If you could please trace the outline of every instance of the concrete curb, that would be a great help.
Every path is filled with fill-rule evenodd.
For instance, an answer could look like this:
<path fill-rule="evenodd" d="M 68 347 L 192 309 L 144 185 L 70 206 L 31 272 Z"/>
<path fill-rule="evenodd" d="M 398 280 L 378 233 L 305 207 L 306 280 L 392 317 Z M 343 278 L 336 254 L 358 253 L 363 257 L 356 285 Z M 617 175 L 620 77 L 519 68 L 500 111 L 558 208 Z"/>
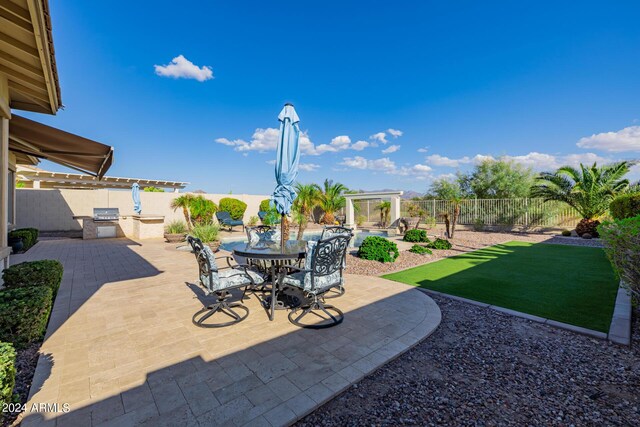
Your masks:
<path fill-rule="evenodd" d="M 549 319 L 489 304 L 476 301 L 461 297 L 451 295 L 440 292 L 422 288 L 417 288 L 421 291 L 432 295 L 436 295 L 493 310 L 506 314 L 522 318 L 539 323 L 566 330 L 595 338 L 604 340 L 608 339 L 613 342 L 620 344 L 621 342 L 616 341 L 612 338 L 623 339 L 621 335 L 613 335 L 610 328 L 609 334 Z M 630 341 L 630 321 L 631 308 L 629 295 L 628 310 L 629 316 L 628 321 L 628 331 L 627 346 Z M 612 329 L 614 327 L 615 311 L 611 326 Z M 618 309 L 618 299 L 616 299 L 616 312 Z M 619 299 L 620 297 L 620 287 L 618 295 Z"/>
<path fill-rule="evenodd" d="M 624 286 L 623 282 L 621 281 L 619 286 L 614 308 L 614 311 L 608 335 L 608 339 L 616 344 L 628 346 L 631 344 L 631 323 L 632 315 L 631 294 Z"/>

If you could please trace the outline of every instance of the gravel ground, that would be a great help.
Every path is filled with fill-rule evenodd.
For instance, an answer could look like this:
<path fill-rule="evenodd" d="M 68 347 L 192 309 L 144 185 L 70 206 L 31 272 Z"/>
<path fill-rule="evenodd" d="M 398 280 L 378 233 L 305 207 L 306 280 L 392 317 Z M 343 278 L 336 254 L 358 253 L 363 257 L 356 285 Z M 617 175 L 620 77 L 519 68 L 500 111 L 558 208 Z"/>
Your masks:
<path fill-rule="evenodd" d="M 19 396 L 15 403 L 20 402 L 22 405 L 26 403 L 38 360 L 39 352 L 42 342 L 36 342 L 23 349 L 17 351 L 15 369 L 16 367 L 16 379 L 14 391 Z M 2 426 L 10 426 L 20 413 L 4 413 L 4 417 L 2 420 Z"/>
<path fill-rule="evenodd" d="M 515 240 L 531 242 L 541 242 L 555 244 L 564 244 L 586 246 L 601 246 L 600 240 L 587 240 L 579 238 L 568 238 L 542 234 L 486 232 L 462 231 L 456 231 L 455 238 L 451 240 L 453 246 L 451 250 L 434 250 L 432 255 L 419 255 L 401 249 L 400 255 L 394 263 L 383 263 L 361 259 L 356 256 L 357 251 L 350 253 L 347 260 L 348 273 L 364 275 L 380 275 L 412 267 L 488 246 Z M 429 238 L 436 238 L 433 234 L 429 232 Z M 411 247 L 402 241 L 404 247 Z"/>
<path fill-rule="evenodd" d="M 403 355 L 378 370 L 299 422 L 297 426 L 340 425 L 535 425 L 640 425 L 640 334 L 634 334 L 632 348 L 615 346 L 605 342 L 471 305 L 439 297 L 433 297 L 442 310 L 443 322 L 431 336 Z M 640 327 L 636 311 L 634 331 Z"/>

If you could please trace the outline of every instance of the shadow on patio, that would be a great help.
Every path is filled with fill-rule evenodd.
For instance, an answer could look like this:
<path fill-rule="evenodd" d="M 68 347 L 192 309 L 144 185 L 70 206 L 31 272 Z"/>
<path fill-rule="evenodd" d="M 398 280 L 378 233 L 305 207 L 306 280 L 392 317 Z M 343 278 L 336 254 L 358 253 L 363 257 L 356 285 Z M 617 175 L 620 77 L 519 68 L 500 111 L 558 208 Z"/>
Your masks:
<path fill-rule="evenodd" d="M 440 310 L 430 298 L 416 289 L 375 277 L 347 276 L 347 293 L 334 301 L 345 313 L 345 323 L 331 329 L 318 331 L 298 329 L 289 323 L 284 312 L 277 312 L 275 321 L 270 322 L 254 295 L 247 303 L 251 311 L 247 320 L 231 327 L 215 330 L 197 328 L 191 324 L 191 315 L 201 307 L 200 299 L 184 282 L 192 282 L 198 270 L 192 254 L 178 252 L 161 242 L 147 242 L 123 254 L 129 266 L 141 257 L 156 273 L 132 278 L 127 274 L 119 281 L 111 278 L 121 275 L 116 268 L 106 270 L 105 286 L 101 286 L 49 334 L 42 348 L 44 360 L 40 361 L 27 409 L 34 403 L 69 403 L 71 412 L 61 413 L 62 407 L 25 414 L 23 425 L 138 425 L 197 425 L 257 423 L 279 425 L 287 424 L 311 411 L 350 385 L 430 334 L 440 322 Z M 70 287 L 73 276 L 66 276 L 62 288 Z M 112 246 L 112 240 L 90 244 Z M 84 262 L 68 266 L 75 270 Z"/>

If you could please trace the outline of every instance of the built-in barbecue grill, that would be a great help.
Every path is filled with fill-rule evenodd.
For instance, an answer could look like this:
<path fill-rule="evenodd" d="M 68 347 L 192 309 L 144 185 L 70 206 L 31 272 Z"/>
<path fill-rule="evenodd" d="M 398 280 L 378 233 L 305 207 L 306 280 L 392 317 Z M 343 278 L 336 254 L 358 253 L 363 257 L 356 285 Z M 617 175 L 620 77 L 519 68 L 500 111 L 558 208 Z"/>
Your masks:
<path fill-rule="evenodd" d="M 119 208 L 93 208 L 93 221 L 118 221 L 119 217 Z"/>

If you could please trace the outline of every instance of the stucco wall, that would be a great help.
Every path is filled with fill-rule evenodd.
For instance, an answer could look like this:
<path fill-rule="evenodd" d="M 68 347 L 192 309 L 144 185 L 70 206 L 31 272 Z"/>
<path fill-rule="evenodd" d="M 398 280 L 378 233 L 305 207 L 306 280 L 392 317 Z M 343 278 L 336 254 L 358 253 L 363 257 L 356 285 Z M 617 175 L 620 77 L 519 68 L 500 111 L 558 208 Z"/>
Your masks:
<path fill-rule="evenodd" d="M 133 203 L 130 191 L 107 190 L 37 189 L 17 189 L 16 194 L 16 218 L 18 227 L 34 227 L 44 231 L 66 231 L 82 229 L 81 220 L 73 219 L 74 216 L 92 216 L 93 208 L 118 207 L 121 215 L 133 215 Z M 181 193 L 166 192 L 162 193 L 141 192 L 142 214 L 165 215 L 165 223 L 175 219 L 184 219 L 181 209 L 175 212 L 170 207 L 171 200 L 181 195 Z M 248 221 L 249 217 L 257 214 L 260 202 L 270 196 L 264 195 L 257 195 L 201 194 L 206 198 L 218 203 L 221 198 L 230 197 L 244 201 L 247 205 L 244 221 Z"/>

